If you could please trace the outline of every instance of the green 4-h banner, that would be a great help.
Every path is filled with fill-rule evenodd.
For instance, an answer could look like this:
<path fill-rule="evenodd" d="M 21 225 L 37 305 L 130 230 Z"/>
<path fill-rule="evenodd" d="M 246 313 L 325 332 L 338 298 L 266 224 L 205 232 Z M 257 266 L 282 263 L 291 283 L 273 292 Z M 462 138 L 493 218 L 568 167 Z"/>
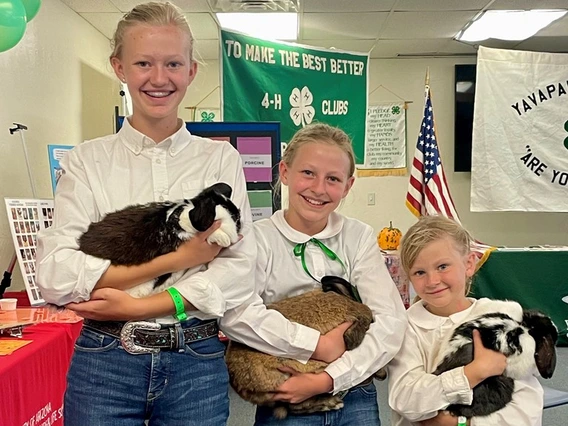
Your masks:
<path fill-rule="evenodd" d="M 352 138 L 358 165 L 364 163 L 367 101 L 368 55 L 316 48 L 280 42 L 268 41 L 221 29 L 221 45 L 222 99 L 223 121 L 229 122 L 276 121 L 281 123 L 281 137 L 283 142 L 288 142 L 297 130 L 313 122 L 324 122 L 341 128 Z"/>

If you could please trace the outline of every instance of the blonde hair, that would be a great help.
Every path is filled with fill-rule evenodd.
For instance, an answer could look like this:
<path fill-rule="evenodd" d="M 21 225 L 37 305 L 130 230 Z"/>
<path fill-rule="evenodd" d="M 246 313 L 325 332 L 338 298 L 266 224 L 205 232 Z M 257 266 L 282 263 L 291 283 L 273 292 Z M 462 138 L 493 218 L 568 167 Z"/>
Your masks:
<path fill-rule="evenodd" d="M 129 12 L 125 14 L 118 24 L 111 43 L 112 53 L 109 58 L 117 57 L 121 57 L 125 31 L 129 28 L 141 24 L 156 26 L 163 26 L 172 25 L 177 27 L 183 32 L 187 34 L 189 43 L 189 54 L 190 62 L 193 62 L 193 50 L 194 40 L 192 32 L 184 15 L 178 7 L 169 2 L 147 2 L 149 3 L 140 4 L 136 6 Z"/>
<path fill-rule="evenodd" d="M 344 151 L 349 158 L 350 164 L 349 173 L 349 177 L 353 176 L 355 169 L 355 157 L 351 140 L 347 134 L 338 127 L 334 127 L 324 123 L 314 123 L 304 127 L 296 132 L 289 143 L 282 157 L 281 161 L 288 165 L 292 164 L 299 149 L 304 145 L 310 143 L 322 143 L 335 146 Z"/>
<path fill-rule="evenodd" d="M 456 249 L 464 256 L 471 252 L 470 248 L 473 239 L 469 232 L 454 220 L 441 216 L 423 216 L 413 225 L 408 230 L 402 238 L 400 246 L 400 252 L 401 264 L 405 272 L 409 275 L 410 271 L 420 252 L 430 243 L 448 237 L 452 240 Z M 471 287 L 471 279 L 467 279 L 465 294 L 469 294 Z"/>

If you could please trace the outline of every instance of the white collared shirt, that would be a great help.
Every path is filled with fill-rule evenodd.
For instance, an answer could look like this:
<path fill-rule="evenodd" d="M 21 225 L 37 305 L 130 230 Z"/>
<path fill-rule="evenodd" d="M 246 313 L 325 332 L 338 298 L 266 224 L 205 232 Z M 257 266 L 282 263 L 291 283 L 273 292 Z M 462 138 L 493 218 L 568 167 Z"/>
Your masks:
<path fill-rule="evenodd" d="M 388 366 L 389 382 L 389 404 L 393 410 L 391 420 L 393 426 L 404 426 L 419 425 L 421 421 L 431 418 L 451 404 L 472 404 L 473 392 L 464 373 L 464 367 L 455 368 L 437 376 L 432 374 L 437 367 L 438 353 L 442 344 L 453 331 L 454 327 L 468 319 L 487 312 L 496 302 L 489 299 L 483 298 L 478 300 L 470 299 L 473 303 L 468 309 L 447 317 L 436 316 L 428 311 L 420 300 L 407 310 L 409 324 L 403 345 L 400 351 Z M 470 426 L 541 426 L 543 405 L 543 390 L 537 378 L 532 375 L 522 380 L 515 380 L 515 388 L 512 401 L 502 409 L 488 416 L 473 418 Z M 522 316 L 522 308 L 518 304 L 518 317 Z"/>
<path fill-rule="evenodd" d="M 297 231 L 289 226 L 282 211 L 278 211 L 271 218 L 255 222 L 254 227 L 258 245 L 258 255 L 256 273 L 256 294 L 247 304 L 228 312 L 221 322 L 221 328 L 230 337 L 268 354 L 293 358 L 305 363 L 314 352 L 320 334 L 315 330 L 289 321 L 276 311 L 265 309 L 268 304 L 321 287 L 320 283 L 315 281 L 305 272 L 300 259 L 293 251 L 296 244 L 308 241 L 313 237 L 319 240 L 335 253 L 345 265 L 346 275 L 340 262 L 329 259 L 317 245 L 308 242 L 305 253 L 306 264 L 311 274 L 319 280 L 326 275 L 342 276 L 356 286 L 363 301 L 373 312 L 374 320 L 361 345 L 353 350 L 345 352 L 343 356 L 329 365 L 325 370 L 334 379 L 334 392 L 348 389 L 364 380 L 390 361 L 399 350 L 407 325 L 406 314 L 399 294 L 389 274 L 377 243 L 373 228 L 359 221 L 332 212 L 325 229 L 316 235 L 310 236 Z"/>
<path fill-rule="evenodd" d="M 87 255 L 78 250 L 78 239 L 91 223 L 101 220 L 104 215 L 130 205 L 158 201 L 185 199 L 193 197 L 206 187 L 217 182 L 225 182 L 233 188 L 231 200 L 241 209 L 243 239 L 232 247 L 225 249 L 209 264 L 187 270 L 174 287 L 200 311 L 187 313 L 202 319 L 221 317 L 225 311 L 238 305 L 249 298 L 253 291 L 254 265 L 256 250 L 250 210 L 240 156 L 228 142 L 211 140 L 190 134 L 183 124 L 175 134 L 158 144 L 132 127 L 126 118 L 119 133 L 81 143 L 69 152 L 60 162 L 64 172 L 58 184 L 55 199 L 55 212 L 53 226 L 38 233 L 37 264 L 37 281 L 45 300 L 58 305 L 88 300 L 95 285 L 110 265 L 110 261 Z M 171 315 L 159 322 L 173 322 Z"/>

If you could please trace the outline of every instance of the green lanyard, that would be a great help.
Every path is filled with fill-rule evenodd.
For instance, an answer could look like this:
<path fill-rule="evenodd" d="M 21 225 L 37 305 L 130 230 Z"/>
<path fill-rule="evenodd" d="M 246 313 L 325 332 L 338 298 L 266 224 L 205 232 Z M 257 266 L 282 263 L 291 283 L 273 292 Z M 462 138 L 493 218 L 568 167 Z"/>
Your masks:
<path fill-rule="evenodd" d="M 306 264 L 305 257 L 305 251 L 306 245 L 310 242 L 320 247 L 324 254 L 331 260 L 339 262 L 345 274 L 347 273 L 346 267 L 342 261 L 335 253 L 316 238 L 312 238 L 304 243 L 299 243 L 295 246 L 293 251 L 295 256 L 300 257 L 302 265 L 304 270 L 314 281 L 319 282 L 310 272 Z"/>

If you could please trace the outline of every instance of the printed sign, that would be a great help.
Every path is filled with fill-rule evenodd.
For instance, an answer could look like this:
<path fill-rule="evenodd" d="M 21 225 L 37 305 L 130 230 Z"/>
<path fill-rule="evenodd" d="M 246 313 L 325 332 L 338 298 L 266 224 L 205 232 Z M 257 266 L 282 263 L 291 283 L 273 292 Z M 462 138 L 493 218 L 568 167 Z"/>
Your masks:
<path fill-rule="evenodd" d="M 288 43 L 268 41 L 221 29 L 223 122 L 259 122 L 274 121 L 281 123 L 282 142 L 288 142 L 297 130 L 313 122 L 323 122 L 342 128 L 352 139 L 358 164 L 363 164 L 366 127 L 368 54 L 322 49 Z"/>

